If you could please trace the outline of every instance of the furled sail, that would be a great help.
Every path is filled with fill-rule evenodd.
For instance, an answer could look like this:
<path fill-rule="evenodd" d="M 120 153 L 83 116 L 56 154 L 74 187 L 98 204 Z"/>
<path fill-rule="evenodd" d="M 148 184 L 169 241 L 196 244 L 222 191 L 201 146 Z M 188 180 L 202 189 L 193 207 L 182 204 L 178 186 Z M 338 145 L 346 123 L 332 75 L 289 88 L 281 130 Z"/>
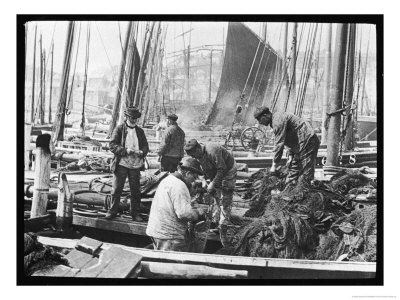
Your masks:
<path fill-rule="evenodd" d="M 282 58 L 268 45 L 261 41 L 259 37 L 244 24 L 237 22 L 230 22 L 228 26 L 224 60 L 219 89 L 212 110 L 207 119 L 207 125 L 219 125 L 230 126 L 232 122 L 237 104 L 243 106 L 242 120 L 244 124 L 255 124 L 253 113 L 256 107 L 262 105 L 267 89 L 273 91 L 273 82 L 275 70 L 282 62 Z"/>

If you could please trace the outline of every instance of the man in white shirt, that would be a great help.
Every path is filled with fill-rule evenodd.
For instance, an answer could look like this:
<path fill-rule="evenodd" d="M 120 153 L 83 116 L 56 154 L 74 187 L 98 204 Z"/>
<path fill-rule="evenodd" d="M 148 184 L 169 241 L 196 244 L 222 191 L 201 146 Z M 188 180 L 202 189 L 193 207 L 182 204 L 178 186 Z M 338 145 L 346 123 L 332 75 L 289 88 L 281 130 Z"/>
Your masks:
<path fill-rule="evenodd" d="M 157 189 L 152 203 L 146 234 L 152 238 L 155 249 L 169 251 L 189 251 L 187 238 L 188 226 L 189 221 L 197 221 L 205 212 L 201 208 L 196 209 L 191 206 L 191 198 L 188 187 L 192 183 L 202 174 L 199 163 L 194 158 L 186 158 L 178 166 L 178 170 L 162 180 Z"/>
<path fill-rule="evenodd" d="M 129 181 L 131 197 L 130 206 L 130 212 L 133 220 L 139 222 L 143 221 L 139 215 L 139 211 L 141 199 L 140 186 L 140 171 L 144 169 L 144 160 L 149 150 L 148 143 L 143 129 L 137 126 L 137 120 L 141 117 L 141 112 L 135 107 L 129 107 L 124 111 L 126 119 L 124 123 L 116 127 L 111 138 L 110 145 L 110 149 L 114 156 L 111 166 L 111 171 L 113 174 L 113 183 L 111 207 L 105 219 L 111 219 L 117 216 L 121 194 L 127 177 Z"/>

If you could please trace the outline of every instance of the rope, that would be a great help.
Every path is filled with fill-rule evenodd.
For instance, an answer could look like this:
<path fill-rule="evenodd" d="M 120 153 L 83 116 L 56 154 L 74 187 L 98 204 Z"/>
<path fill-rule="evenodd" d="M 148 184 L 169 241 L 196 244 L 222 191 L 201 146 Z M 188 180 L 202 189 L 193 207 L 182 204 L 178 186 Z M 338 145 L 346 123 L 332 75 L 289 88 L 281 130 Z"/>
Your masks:
<path fill-rule="evenodd" d="M 314 61 L 312 59 L 314 52 L 315 42 L 317 34 L 318 28 L 318 24 L 316 24 L 314 31 L 312 45 L 311 44 L 311 49 L 309 54 L 307 72 L 304 79 L 303 84 L 303 88 L 299 93 L 299 104 L 300 102 L 298 109 L 297 114 L 301 117 L 304 105 L 305 94 L 307 87 L 313 64 Z"/>
<path fill-rule="evenodd" d="M 261 41 L 260 39 L 255 53 L 254 56 L 252 64 L 247 77 L 246 80 L 244 87 L 241 94 L 241 98 L 245 97 L 244 96 L 244 92 L 247 86 L 248 82 L 249 79 L 254 66 L 254 65 L 258 52 L 261 42 Z"/>
<path fill-rule="evenodd" d="M 245 110 L 247 110 L 249 104 L 253 91 L 255 84 L 256 81 L 258 76 L 259 70 L 261 66 L 265 51 L 266 47 L 264 44 L 264 48 L 260 59 L 256 73 L 255 78 L 253 82 L 249 97 L 248 96 L 247 102 L 245 106 Z M 269 55 L 268 56 L 269 58 Z"/>

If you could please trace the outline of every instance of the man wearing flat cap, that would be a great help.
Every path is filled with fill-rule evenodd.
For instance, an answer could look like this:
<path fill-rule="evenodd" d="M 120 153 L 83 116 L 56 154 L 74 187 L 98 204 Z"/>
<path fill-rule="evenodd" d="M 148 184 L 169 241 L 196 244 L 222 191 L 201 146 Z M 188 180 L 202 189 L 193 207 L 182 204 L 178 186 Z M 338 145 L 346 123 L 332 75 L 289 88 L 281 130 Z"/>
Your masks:
<path fill-rule="evenodd" d="M 196 139 L 191 139 L 186 143 L 185 148 L 186 153 L 199 161 L 206 179 L 211 181 L 207 188 L 207 192 L 216 194 L 216 200 L 219 201 L 218 206 L 220 213 L 219 220 L 220 230 L 225 224 L 225 226 L 230 224 L 233 194 L 235 186 L 237 174 L 237 168 L 236 163 L 232 155 L 223 147 L 215 143 L 200 144 Z"/>
<path fill-rule="evenodd" d="M 126 179 L 128 176 L 131 196 L 130 207 L 130 212 L 133 220 L 138 222 L 143 221 L 139 214 L 139 210 L 141 198 L 140 187 L 140 171 L 144 169 L 144 160 L 149 150 L 148 143 L 143 129 L 137 126 L 137 120 L 141 117 L 141 112 L 135 107 L 129 107 L 124 111 L 125 117 L 125 122 L 115 128 L 110 141 L 110 151 L 115 154 L 111 164 L 111 170 L 113 173 L 113 182 L 111 206 L 106 216 L 107 220 L 113 218 L 117 215 L 121 194 L 123 190 Z"/>
<path fill-rule="evenodd" d="M 202 173 L 199 162 L 189 157 L 184 159 L 179 163 L 177 171 L 171 174 L 161 181 L 157 189 L 152 202 L 146 234 L 153 239 L 154 249 L 168 251 L 189 251 L 188 228 L 188 222 L 194 222 L 198 221 L 200 216 L 204 215 L 205 211 L 201 207 L 196 208 L 192 206 L 190 193 L 188 188 Z"/>
<path fill-rule="evenodd" d="M 184 155 L 185 134 L 183 130 L 178 126 L 177 122 L 178 116 L 175 114 L 171 114 L 167 116 L 167 128 L 160 143 L 160 146 L 157 152 L 160 157 L 162 171 L 167 171 L 171 173 L 175 172 L 179 163 Z"/>
<path fill-rule="evenodd" d="M 256 109 L 254 116 L 260 124 L 267 126 L 270 125 L 273 130 L 275 137 L 275 151 L 272 167 L 271 165 L 270 172 L 276 172 L 276 166 L 280 163 L 285 145 L 288 149 L 288 159 L 287 164 L 289 168 L 289 172 L 286 179 L 286 184 L 295 183 L 301 177 L 309 182 L 314 178 L 315 164 L 320 143 L 319 139 L 310 124 L 294 114 L 283 112 L 270 112 L 269 107 L 263 106 Z"/>

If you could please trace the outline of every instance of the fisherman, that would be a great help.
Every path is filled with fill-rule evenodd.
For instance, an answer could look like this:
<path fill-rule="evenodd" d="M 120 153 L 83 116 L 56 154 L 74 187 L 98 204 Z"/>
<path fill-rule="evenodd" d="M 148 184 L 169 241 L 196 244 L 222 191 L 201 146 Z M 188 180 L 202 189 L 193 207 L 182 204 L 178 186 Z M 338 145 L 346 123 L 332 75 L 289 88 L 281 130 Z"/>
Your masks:
<path fill-rule="evenodd" d="M 167 122 L 164 118 L 162 121 L 159 115 L 157 115 L 156 123 L 157 121 L 157 124 L 152 128 L 156 130 L 156 140 L 159 141 L 163 138 L 164 132 L 167 127 Z"/>
<path fill-rule="evenodd" d="M 144 160 L 149 150 L 148 143 L 143 129 L 137 126 L 137 122 L 141 115 L 141 112 L 135 106 L 127 108 L 124 112 L 125 116 L 125 122 L 115 128 L 110 141 L 110 150 L 115 154 L 111 164 L 111 172 L 113 172 L 113 181 L 111 205 L 109 211 L 106 215 L 106 219 L 112 219 L 117 215 L 120 199 L 127 177 L 128 176 L 131 196 L 130 207 L 130 213 L 134 221 L 143 221 L 139 214 L 140 203 L 141 199 L 140 186 L 140 171 L 144 169 Z"/>
<path fill-rule="evenodd" d="M 196 222 L 200 216 L 204 215 L 205 211 L 200 208 L 196 209 L 191 206 L 191 198 L 188 187 L 202 174 L 199 162 L 192 158 L 186 158 L 179 164 L 176 172 L 172 173 L 162 180 L 157 189 L 152 202 L 146 234 L 152 238 L 155 249 L 168 251 L 189 251 L 188 238 L 189 221 Z"/>
<path fill-rule="evenodd" d="M 273 130 L 275 137 L 275 151 L 272 165 L 270 169 L 272 173 L 276 171 L 277 165 L 280 163 L 285 145 L 288 149 L 288 157 L 287 164 L 289 168 L 289 172 L 286 179 L 286 185 L 293 184 L 302 176 L 304 180 L 310 181 L 314 178 L 315 164 L 320 143 L 319 139 L 310 124 L 305 121 L 301 118 L 293 114 L 284 112 L 270 112 L 269 107 L 263 106 L 256 109 L 254 116 L 260 124 L 267 126 L 270 125 Z"/>
<path fill-rule="evenodd" d="M 184 155 L 185 134 L 183 130 L 178 126 L 177 122 L 178 116 L 175 114 L 171 114 L 167 116 L 167 126 L 168 126 L 162 139 L 158 151 L 158 155 L 160 156 L 161 166 L 161 171 L 167 171 L 172 173 L 176 171 L 179 163 Z"/>
<path fill-rule="evenodd" d="M 232 155 L 223 147 L 215 143 L 199 144 L 196 139 L 190 139 L 185 146 L 186 153 L 199 161 L 206 179 L 210 179 L 212 181 L 207 186 L 207 191 L 216 196 L 215 198 L 218 203 L 219 215 L 217 219 L 219 218 L 219 227 L 230 224 L 233 194 L 235 186 L 237 174 L 237 168 L 236 163 Z"/>

